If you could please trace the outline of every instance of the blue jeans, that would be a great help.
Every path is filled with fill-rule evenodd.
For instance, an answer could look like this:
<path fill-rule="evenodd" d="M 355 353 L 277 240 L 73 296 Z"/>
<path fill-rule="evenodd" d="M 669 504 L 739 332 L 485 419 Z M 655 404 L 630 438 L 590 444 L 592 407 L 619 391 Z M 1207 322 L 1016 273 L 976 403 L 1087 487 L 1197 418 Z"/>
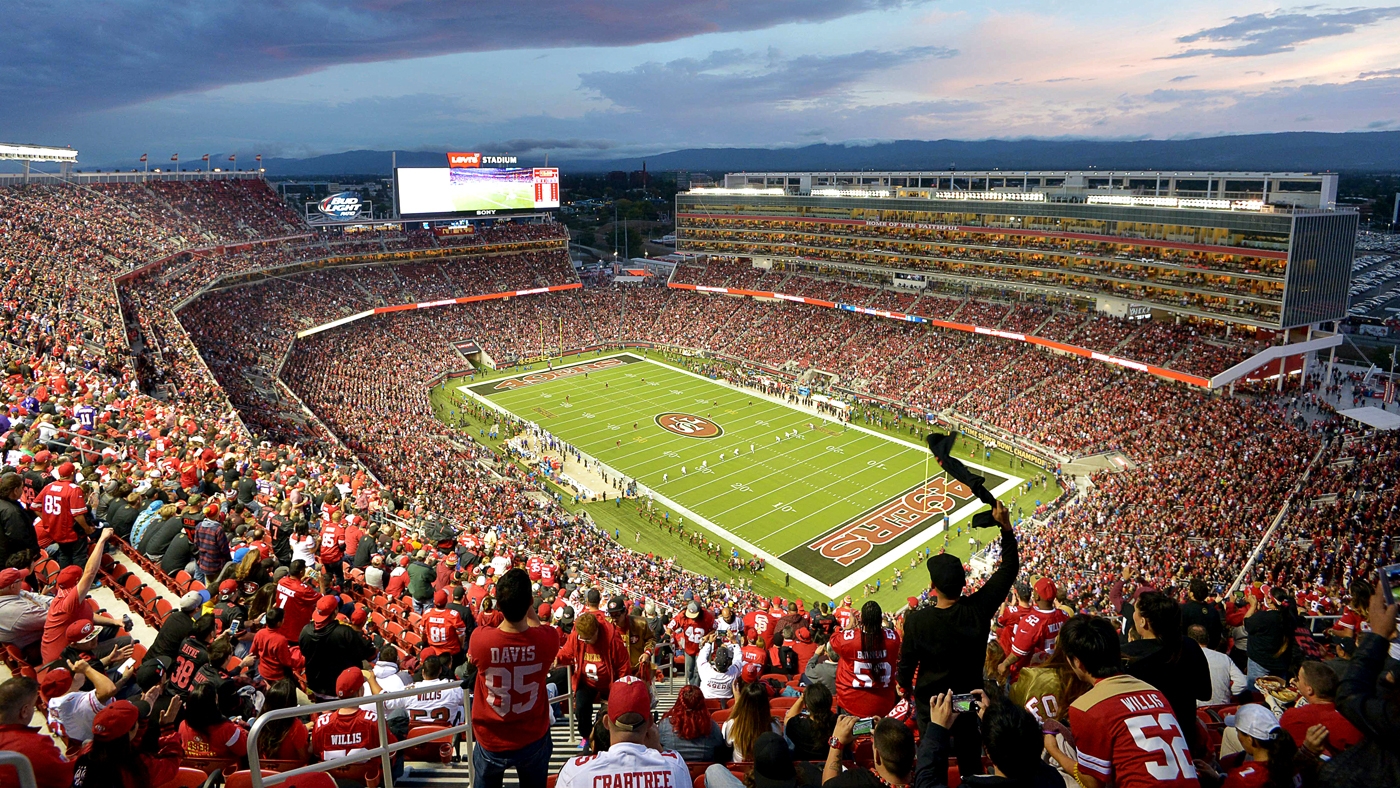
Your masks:
<path fill-rule="evenodd" d="M 553 743 L 550 734 L 546 733 L 540 740 L 515 751 L 496 753 L 488 751 L 478 742 L 474 742 L 472 754 L 473 788 L 501 788 L 506 770 L 513 767 L 517 772 L 520 788 L 546 788 Z"/>
<path fill-rule="evenodd" d="M 1270 671 L 1258 663 L 1253 660 L 1247 660 L 1246 685 L 1246 690 L 1251 692 L 1255 690 L 1255 683 L 1256 679 L 1266 676 L 1271 675 Z"/>
<path fill-rule="evenodd" d="M 712 763 L 704 773 L 706 787 L 712 786 L 716 788 L 744 788 L 744 782 L 732 773 L 726 764 L 720 763 Z"/>

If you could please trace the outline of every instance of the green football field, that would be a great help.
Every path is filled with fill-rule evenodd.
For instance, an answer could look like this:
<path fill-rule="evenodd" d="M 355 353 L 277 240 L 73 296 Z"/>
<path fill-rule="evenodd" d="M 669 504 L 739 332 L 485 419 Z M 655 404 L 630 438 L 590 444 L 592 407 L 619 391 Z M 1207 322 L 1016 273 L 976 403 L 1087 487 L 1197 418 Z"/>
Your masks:
<path fill-rule="evenodd" d="M 559 367 L 460 386 L 459 390 L 495 408 L 536 424 L 604 465 L 611 473 L 634 479 L 658 502 L 681 514 L 688 528 L 698 524 L 817 590 L 837 597 L 891 566 L 907 566 L 907 554 L 949 526 L 956 527 L 982 506 L 966 487 L 946 478 L 925 447 L 882 433 L 820 417 L 746 389 L 738 389 L 627 352 Z M 1014 489 L 1021 479 L 969 462 L 998 496 Z"/>

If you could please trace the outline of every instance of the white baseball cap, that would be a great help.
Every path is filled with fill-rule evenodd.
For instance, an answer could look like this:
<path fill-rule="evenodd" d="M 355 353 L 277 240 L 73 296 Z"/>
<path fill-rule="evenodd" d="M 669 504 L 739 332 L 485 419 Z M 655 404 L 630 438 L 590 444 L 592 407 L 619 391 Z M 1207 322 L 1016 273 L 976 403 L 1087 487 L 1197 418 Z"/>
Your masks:
<path fill-rule="evenodd" d="M 1261 704 L 1246 704 L 1239 707 L 1235 714 L 1234 726 L 1238 732 L 1246 734 L 1255 740 L 1264 741 L 1271 739 L 1280 728 L 1277 718 L 1271 710 Z"/>

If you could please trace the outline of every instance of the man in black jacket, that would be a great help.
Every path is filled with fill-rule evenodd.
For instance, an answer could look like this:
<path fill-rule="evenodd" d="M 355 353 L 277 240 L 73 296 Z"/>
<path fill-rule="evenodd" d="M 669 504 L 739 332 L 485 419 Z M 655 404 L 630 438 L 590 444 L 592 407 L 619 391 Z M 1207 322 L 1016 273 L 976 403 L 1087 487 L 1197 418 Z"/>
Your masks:
<path fill-rule="evenodd" d="M 966 579 L 961 560 L 949 554 L 934 555 L 928 562 L 932 590 L 937 598 L 935 604 L 919 607 L 906 614 L 903 644 L 898 667 L 898 683 L 908 697 L 911 693 L 921 733 L 929 722 L 929 698 L 948 691 L 961 695 L 983 687 L 983 668 L 992 619 L 1015 581 L 1019 568 L 1018 543 L 1010 523 L 1009 511 L 998 501 L 992 511 L 993 518 L 1001 527 L 1001 564 L 978 591 L 966 596 L 962 594 Z M 962 775 L 980 774 L 982 742 L 975 715 L 959 715 L 950 732 Z"/>
<path fill-rule="evenodd" d="M 34 516 L 22 508 L 18 503 L 22 490 L 22 478 L 16 474 L 5 474 L 0 480 L 0 569 L 9 567 L 28 568 L 41 553 L 33 523 Z M 15 559 L 12 565 L 11 558 Z"/>
<path fill-rule="evenodd" d="M 360 669 L 365 660 L 375 658 L 372 646 L 352 628 L 338 621 L 339 598 L 329 595 L 321 597 L 316 606 L 312 621 L 305 626 L 300 634 L 299 645 L 306 662 L 305 670 L 308 689 L 317 701 L 331 700 L 336 698 L 336 680 L 346 668 Z"/>

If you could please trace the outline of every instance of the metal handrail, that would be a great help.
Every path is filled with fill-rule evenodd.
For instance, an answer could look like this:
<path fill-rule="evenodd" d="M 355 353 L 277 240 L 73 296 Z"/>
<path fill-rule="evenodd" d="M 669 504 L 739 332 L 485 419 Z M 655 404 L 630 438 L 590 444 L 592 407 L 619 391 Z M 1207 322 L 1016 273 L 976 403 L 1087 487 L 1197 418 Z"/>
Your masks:
<path fill-rule="evenodd" d="M 0 767 L 9 766 L 14 768 L 18 776 L 18 781 L 20 788 L 37 788 L 37 784 L 31 763 L 27 757 L 17 752 L 0 750 Z"/>
<path fill-rule="evenodd" d="M 469 753 L 472 745 L 472 698 L 470 692 L 464 692 L 463 702 L 464 720 L 462 724 L 388 744 L 387 724 L 384 714 L 384 702 L 418 696 L 441 688 L 408 688 L 394 692 L 348 698 L 303 706 L 297 706 L 265 712 L 255 720 L 248 733 L 248 759 L 252 788 L 265 788 L 282 783 L 291 778 L 307 774 L 325 772 L 380 758 L 384 788 L 394 788 L 391 757 L 394 753 L 461 733 Z M 330 711 L 363 706 L 371 702 L 375 707 L 380 745 L 353 757 L 344 757 L 300 767 L 263 779 L 257 743 L 262 730 L 269 721 L 315 715 Z M 544 699 L 549 707 L 562 701 L 567 704 L 570 743 L 576 742 L 576 733 L 572 666 L 565 666 L 565 685 L 569 692 Z M 468 783 L 472 781 L 472 764 L 469 756 L 466 761 Z M 32 781 L 20 788 L 36 788 Z"/>

